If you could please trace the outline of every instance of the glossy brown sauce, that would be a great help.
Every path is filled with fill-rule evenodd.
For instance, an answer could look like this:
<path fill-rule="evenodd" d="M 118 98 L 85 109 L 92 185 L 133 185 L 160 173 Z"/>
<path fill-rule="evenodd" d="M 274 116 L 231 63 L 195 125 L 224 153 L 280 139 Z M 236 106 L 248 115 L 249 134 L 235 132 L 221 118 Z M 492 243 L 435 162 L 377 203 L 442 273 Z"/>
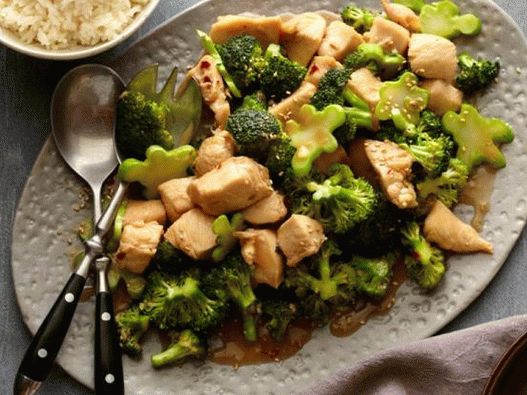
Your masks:
<path fill-rule="evenodd" d="M 483 226 L 485 217 L 490 209 L 490 200 L 493 190 L 497 170 L 493 167 L 484 165 L 477 168 L 474 173 L 470 178 L 461 195 L 459 201 L 460 203 L 472 206 L 474 209 L 474 214 L 471 223 L 472 227 L 478 231 L 481 231 Z"/>

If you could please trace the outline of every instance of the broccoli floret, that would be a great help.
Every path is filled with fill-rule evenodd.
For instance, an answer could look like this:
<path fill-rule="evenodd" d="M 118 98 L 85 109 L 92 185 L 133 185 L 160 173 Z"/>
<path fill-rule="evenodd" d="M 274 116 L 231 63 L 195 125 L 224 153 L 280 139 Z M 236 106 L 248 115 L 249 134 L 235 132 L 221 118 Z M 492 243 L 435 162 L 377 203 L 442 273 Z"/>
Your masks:
<path fill-rule="evenodd" d="M 436 177 L 446 170 L 451 156 L 451 152 L 453 149 L 453 142 L 449 137 L 444 135 L 436 138 L 432 138 L 426 133 L 420 133 L 413 143 L 405 144 L 407 143 L 400 144 L 400 146 L 411 154 L 416 162 L 419 163 L 430 177 Z"/>
<path fill-rule="evenodd" d="M 427 4 L 423 6 L 420 13 L 421 29 L 423 33 L 433 34 L 451 39 L 463 34 L 473 36 L 478 35 L 482 27 L 481 20 L 473 14 L 468 14 L 460 15 L 460 11 L 458 6 L 450 0 L 442 0 L 431 4 Z"/>
<path fill-rule="evenodd" d="M 235 252 L 226 257 L 219 266 L 214 268 L 205 276 L 204 281 L 205 292 L 209 295 L 213 296 L 227 303 L 232 302 L 238 307 L 243 319 L 244 336 L 247 341 L 256 341 L 257 337 L 256 317 L 257 303 L 256 297 L 251 286 L 251 270 L 248 264 L 246 264 L 240 254 Z"/>
<path fill-rule="evenodd" d="M 154 368 L 160 368 L 170 364 L 179 364 L 192 357 L 200 358 L 205 357 L 206 349 L 198 335 L 188 329 L 181 332 L 175 332 L 173 331 L 169 334 L 171 341 L 167 349 L 158 354 L 152 355 L 151 359 L 151 363 Z"/>
<path fill-rule="evenodd" d="M 274 116 L 266 111 L 247 109 L 242 109 L 235 112 L 229 116 L 226 127 L 233 137 L 239 150 L 240 154 L 249 156 L 260 159 L 266 157 L 270 142 L 280 133 L 281 129 L 280 125 Z"/>
<path fill-rule="evenodd" d="M 298 311 L 297 305 L 286 300 L 278 299 L 269 299 L 262 301 L 262 306 L 261 306 L 264 316 L 269 317 L 265 325 L 272 338 L 280 342 L 283 340 L 288 328 L 289 324 L 296 318 Z"/>
<path fill-rule="evenodd" d="M 445 134 L 442 124 L 441 118 L 433 112 L 429 110 L 425 110 L 421 113 L 420 118 L 416 131 L 416 135 L 423 133 L 427 133 L 432 138 L 439 137 Z"/>
<path fill-rule="evenodd" d="M 164 239 L 157 247 L 156 253 L 153 258 L 149 267 L 153 268 L 156 270 L 174 274 L 180 272 L 184 268 L 191 267 L 195 262 L 186 254 L 172 245 L 171 243 Z"/>
<path fill-rule="evenodd" d="M 405 264 L 408 271 L 409 277 L 423 288 L 428 290 L 436 287 L 444 276 L 446 270 L 445 265 L 445 258 L 443 252 L 429 243 L 422 235 L 419 226 L 417 222 L 411 222 L 401 231 L 402 239 L 402 243 L 406 246 L 408 253 L 405 258 Z"/>
<path fill-rule="evenodd" d="M 464 52 L 458 56 L 459 71 L 456 80 L 456 84 L 460 90 L 469 95 L 477 91 L 487 88 L 495 81 L 499 74 L 500 70 L 500 64 L 498 60 L 494 62 L 483 59 L 475 59 L 469 53 Z"/>
<path fill-rule="evenodd" d="M 320 80 L 317 91 L 311 99 L 311 104 L 319 111 L 331 104 L 344 105 L 344 100 L 343 91 L 350 76 L 350 72 L 346 69 L 339 69 L 335 68 L 327 71 Z"/>
<path fill-rule="evenodd" d="M 291 163 L 296 150 L 292 145 L 290 137 L 286 133 L 281 133 L 271 142 L 265 164 L 269 171 L 274 181 L 280 184 L 284 179 L 292 170 Z"/>
<path fill-rule="evenodd" d="M 453 206 L 458 200 L 458 195 L 465 185 L 466 185 L 469 173 L 468 168 L 461 160 L 454 158 L 449 161 L 449 166 L 447 170 L 442 173 L 438 178 L 429 178 L 417 184 L 418 193 L 420 198 L 425 199 L 430 195 L 434 195 L 444 204 L 448 207 Z"/>
<path fill-rule="evenodd" d="M 373 117 L 370 111 L 358 108 L 350 107 L 344 107 L 346 117 L 345 124 L 335 130 L 333 134 L 340 145 L 344 146 L 355 138 L 356 133 L 358 129 L 372 129 L 373 125 Z"/>
<path fill-rule="evenodd" d="M 115 319 L 119 333 L 120 345 L 123 351 L 131 356 L 137 356 L 142 353 L 142 348 L 140 341 L 143 335 L 147 332 L 149 325 L 149 318 L 141 313 L 137 306 L 134 306 L 126 310 L 117 314 Z"/>
<path fill-rule="evenodd" d="M 262 49 L 260 44 L 256 38 L 249 35 L 239 35 L 231 38 L 223 44 L 217 44 L 216 48 L 227 70 L 232 77 L 237 87 L 243 91 L 256 83 L 258 75 L 258 69 L 261 62 L 262 54 Z"/>
<path fill-rule="evenodd" d="M 160 272 L 154 272 L 149 275 L 144 298 L 140 305 L 141 311 L 151 319 L 160 329 L 175 328 L 190 328 L 197 331 L 202 331 L 217 325 L 224 313 L 224 305 L 222 301 L 209 298 L 202 291 L 198 271 L 188 271 L 176 276 Z"/>
<path fill-rule="evenodd" d="M 392 267 L 395 262 L 395 254 L 390 254 L 385 256 L 376 258 L 367 258 L 359 256 L 354 256 L 350 264 L 355 271 L 356 279 L 356 288 L 358 292 L 373 298 L 379 299 L 385 295 L 392 277 Z"/>
<path fill-rule="evenodd" d="M 376 15 L 370 10 L 356 6 L 356 5 L 352 3 L 343 8 L 341 14 L 342 20 L 347 24 L 351 26 L 356 30 L 361 33 L 363 33 L 370 30 L 374 19 Z"/>
<path fill-rule="evenodd" d="M 414 12 L 419 13 L 424 5 L 426 4 L 424 0 L 393 0 L 393 3 L 400 4 L 405 6 L 413 10 Z"/>
<path fill-rule="evenodd" d="M 221 262 L 235 247 L 238 241 L 234 236 L 234 232 L 244 229 L 244 221 L 243 214 L 237 213 L 232 216 L 231 220 L 224 214 L 215 219 L 212 225 L 212 231 L 217 237 L 217 242 L 218 246 L 212 251 L 212 258 L 214 262 Z"/>
<path fill-rule="evenodd" d="M 280 48 L 277 44 L 270 44 L 265 53 L 264 59 L 259 68 L 258 80 L 261 88 L 267 97 L 272 99 L 278 101 L 294 92 L 299 87 L 307 72 L 306 68 L 282 55 Z"/>
<path fill-rule="evenodd" d="M 299 213 L 311 216 L 319 221 L 329 233 L 343 234 L 351 230 L 354 226 L 370 217 L 375 211 L 377 203 L 377 196 L 375 190 L 366 180 L 359 178 L 354 178 L 353 174 L 348 166 L 341 164 L 334 164 L 329 171 L 329 177 L 321 183 L 314 181 L 307 183 L 306 187 L 312 194 L 311 198 L 304 201 L 304 205 L 294 209 Z"/>
<path fill-rule="evenodd" d="M 379 44 L 371 43 L 363 43 L 357 47 L 357 49 L 346 57 L 344 63 L 344 67 L 350 72 L 367 66 L 373 73 L 381 75 L 385 79 L 389 79 L 393 77 L 403 69 L 406 61 L 402 55 L 395 53 L 385 53 L 383 49 Z"/>
<path fill-rule="evenodd" d="M 256 110 L 263 111 L 267 111 L 267 103 L 265 95 L 262 91 L 258 91 L 244 97 L 241 105 L 237 110 L 246 109 Z"/>

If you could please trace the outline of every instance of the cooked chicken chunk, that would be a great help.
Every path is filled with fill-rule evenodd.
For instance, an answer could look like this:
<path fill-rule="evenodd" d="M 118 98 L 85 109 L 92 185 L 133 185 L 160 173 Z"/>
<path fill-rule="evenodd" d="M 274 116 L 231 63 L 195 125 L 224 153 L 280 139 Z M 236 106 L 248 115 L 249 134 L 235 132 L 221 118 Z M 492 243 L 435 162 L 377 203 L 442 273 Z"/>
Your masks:
<path fill-rule="evenodd" d="M 281 225 L 277 232 L 278 240 L 278 244 L 287 259 L 287 265 L 294 268 L 304 258 L 316 254 L 326 239 L 324 234 L 322 225 L 317 221 L 307 216 L 303 215 L 293 214 L 288 220 Z"/>
<path fill-rule="evenodd" d="M 380 99 L 379 91 L 383 83 L 367 68 L 361 68 L 352 73 L 346 86 L 362 99 L 367 102 L 373 113 Z"/>
<path fill-rule="evenodd" d="M 280 39 L 286 50 L 288 56 L 291 60 L 295 61 L 303 66 L 307 66 L 310 61 L 319 48 L 326 31 L 326 20 L 321 15 L 314 13 L 304 13 L 295 16 L 282 24 Z"/>
<path fill-rule="evenodd" d="M 242 211 L 245 220 L 254 225 L 270 224 L 275 223 L 283 219 L 287 214 L 287 208 L 284 202 L 284 196 L 277 191 L 273 191 L 272 194 Z"/>
<path fill-rule="evenodd" d="M 358 46 L 364 42 L 362 35 L 357 32 L 354 28 L 341 21 L 336 20 L 330 23 L 327 28 L 326 33 L 318 50 L 318 54 L 324 56 L 330 56 L 340 61 L 347 55 L 355 50 Z"/>
<path fill-rule="evenodd" d="M 430 92 L 430 96 L 428 104 L 428 108 L 438 115 L 442 116 L 449 111 L 453 111 L 457 112 L 460 110 L 463 100 L 463 92 L 458 89 L 448 82 L 443 80 L 435 79 L 433 80 L 426 80 L 422 82 L 421 86 Z"/>
<path fill-rule="evenodd" d="M 436 201 L 431 211 L 426 218 L 424 226 L 424 235 L 427 240 L 435 243 L 442 248 L 448 250 L 455 252 L 462 253 L 483 252 L 493 254 L 493 246 L 479 235 L 476 230 L 456 217 L 442 202 Z"/>
<path fill-rule="evenodd" d="M 369 32 L 365 33 L 364 36 L 368 42 L 380 44 L 386 52 L 391 52 L 395 51 L 404 55 L 407 51 L 410 38 L 410 32 L 401 25 L 379 16 L 374 18 L 374 21 Z"/>
<path fill-rule="evenodd" d="M 188 71 L 188 76 L 194 79 L 199 86 L 204 101 L 210 108 L 214 114 L 216 123 L 218 127 L 223 128 L 230 113 L 230 106 L 227 100 L 227 95 L 225 86 L 221 75 L 217 69 L 215 60 L 209 55 L 205 55 L 200 60 L 195 67 Z"/>
<path fill-rule="evenodd" d="M 168 215 L 169 220 L 172 222 L 176 221 L 182 214 L 194 208 L 194 206 L 187 192 L 188 187 L 195 177 L 186 177 L 184 178 L 172 179 L 159 185 L 158 190 L 162 201 Z"/>
<path fill-rule="evenodd" d="M 189 196 L 194 204 L 198 205 L 208 214 L 216 216 L 226 213 L 244 209 L 254 204 L 264 198 L 270 195 L 273 191 L 267 168 L 259 164 L 252 159 L 244 156 L 240 156 L 227 159 L 217 168 L 194 180 L 190 185 L 188 189 Z"/>
<path fill-rule="evenodd" d="M 217 237 L 212 231 L 212 224 L 215 218 L 204 213 L 199 209 L 195 208 L 183 214 L 177 221 L 175 221 L 165 233 L 164 238 L 175 247 L 181 250 L 195 260 L 200 260 L 209 258 L 212 251 L 216 244 Z"/>
<path fill-rule="evenodd" d="M 142 221 L 126 224 L 123 229 L 118 250 L 115 255 L 118 267 L 125 269 L 131 272 L 141 274 L 146 269 L 156 252 L 157 247 L 160 242 L 163 232 L 163 226 L 154 221 L 146 223 Z"/>
<path fill-rule="evenodd" d="M 316 159 L 314 163 L 315 169 L 319 172 L 323 174 L 327 174 L 332 165 L 339 163 L 347 164 L 348 160 L 347 154 L 343 147 L 339 145 L 335 151 L 331 153 L 323 153 Z"/>
<path fill-rule="evenodd" d="M 316 93 L 317 89 L 316 86 L 308 82 L 303 82 L 297 90 L 291 95 L 269 109 L 269 112 L 284 123 L 288 121 L 287 120 L 296 118 L 300 110 L 303 105 L 309 103 L 312 97 Z"/>
<path fill-rule="evenodd" d="M 319 81 L 328 70 L 335 68 L 341 69 L 343 66 L 334 57 L 328 56 L 315 56 L 310 64 L 306 76 L 304 80 L 316 86 L 318 86 Z"/>
<path fill-rule="evenodd" d="M 198 177 L 217 167 L 223 162 L 234 155 L 235 145 L 232 135 L 226 131 L 220 130 L 214 132 L 214 135 L 205 139 L 200 146 L 194 164 L 195 173 Z"/>
<path fill-rule="evenodd" d="M 123 222 L 124 225 L 141 221 L 147 223 L 154 221 L 161 225 L 164 225 L 166 221 L 167 215 L 165 208 L 161 200 L 149 200 L 145 201 L 141 200 L 127 200 L 125 215 Z"/>
<path fill-rule="evenodd" d="M 247 230 L 234 233 L 236 237 L 240 239 L 241 247 L 241 252 L 244 259 L 249 265 L 254 265 L 253 277 L 257 283 L 262 283 L 267 284 L 277 289 L 283 280 L 283 260 L 281 255 L 277 253 L 277 237 L 275 231 L 266 229 L 247 229 Z"/>
<path fill-rule="evenodd" d="M 401 148 L 395 143 L 388 141 L 383 142 L 371 140 L 366 140 L 364 143 L 366 154 L 374 169 L 378 177 L 379 182 L 387 197 L 391 202 L 401 209 L 411 208 L 417 206 L 416 194 L 413 185 L 408 179 L 411 174 L 413 158 L 409 153 Z"/>
<path fill-rule="evenodd" d="M 402 26 L 412 32 L 419 32 L 421 29 L 421 25 L 419 16 L 415 12 L 409 8 L 403 5 L 399 4 L 393 4 L 388 0 L 382 0 L 383 7 L 389 19 L 394 22 Z"/>
<path fill-rule="evenodd" d="M 458 61 L 456 54 L 456 47 L 454 43 L 447 39 L 439 36 L 428 34 L 413 34 L 410 41 L 408 54 L 408 58 L 412 71 L 421 77 L 433 79 L 440 79 L 448 81 L 452 81 L 456 78 Z"/>
<path fill-rule="evenodd" d="M 376 171 L 374 169 L 366 153 L 365 144 L 368 140 L 361 138 L 355 138 L 350 144 L 348 150 L 348 164 L 356 177 L 361 177 L 365 179 L 376 188 L 380 188 L 380 186 Z"/>
<path fill-rule="evenodd" d="M 234 36 L 247 34 L 255 37 L 265 49 L 270 44 L 279 42 L 281 23 L 281 17 L 251 17 L 239 15 L 220 16 L 217 21 L 212 26 L 209 35 L 215 43 L 224 43 Z"/>

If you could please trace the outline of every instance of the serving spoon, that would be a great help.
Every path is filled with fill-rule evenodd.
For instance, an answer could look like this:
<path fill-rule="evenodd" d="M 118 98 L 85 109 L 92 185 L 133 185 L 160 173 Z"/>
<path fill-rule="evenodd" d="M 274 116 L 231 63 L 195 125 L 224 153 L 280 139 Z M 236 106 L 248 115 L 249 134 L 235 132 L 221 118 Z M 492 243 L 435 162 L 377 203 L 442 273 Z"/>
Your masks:
<path fill-rule="evenodd" d="M 58 84 L 52 99 L 51 114 L 53 135 L 59 152 L 68 164 L 90 187 L 93 193 L 93 210 L 95 226 L 95 235 L 85 243 L 86 253 L 80 264 L 70 278 L 38 330 L 25 354 L 17 374 L 14 389 L 15 394 L 34 394 L 49 374 L 70 325 L 93 262 L 97 271 L 95 362 L 95 386 L 97 394 L 122 394 L 124 390 L 121 355 L 115 324 L 112 299 L 108 289 L 106 273 L 109 259 L 103 256 L 103 239 L 110 229 L 117 210 L 126 190 L 124 182 L 119 184 L 106 211 L 102 214 L 101 193 L 104 182 L 115 169 L 120 159 L 114 146 L 115 113 L 116 103 L 125 86 L 119 76 L 110 68 L 100 65 L 83 65 L 68 72 Z"/>

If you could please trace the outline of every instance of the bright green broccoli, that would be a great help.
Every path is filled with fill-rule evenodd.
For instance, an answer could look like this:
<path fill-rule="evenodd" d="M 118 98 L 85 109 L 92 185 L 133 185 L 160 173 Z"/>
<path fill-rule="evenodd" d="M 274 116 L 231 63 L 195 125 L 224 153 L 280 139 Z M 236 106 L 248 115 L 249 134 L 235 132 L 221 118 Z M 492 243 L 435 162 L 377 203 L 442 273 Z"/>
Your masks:
<path fill-rule="evenodd" d="M 244 336 L 246 340 L 253 342 L 257 340 L 257 300 L 255 295 L 251 286 L 251 268 L 243 259 L 239 253 L 232 253 L 222 261 L 220 265 L 212 269 L 204 278 L 205 291 L 209 295 L 227 303 L 231 302 L 235 304 L 242 315 Z"/>
<path fill-rule="evenodd" d="M 172 245 L 169 241 L 163 240 L 157 247 L 156 253 L 151 262 L 150 266 L 156 270 L 174 274 L 179 272 L 183 269 L 190 267 L 195 266 L 195 261 L 186 254 Z"/>
<path fill-rule="evenodd" d="M 450 159 L 448 168 L 437 178 L 428 178 L 417 184 L 417 188 L 419 197 L 425 199 L 434 194 L 440 201 L 448 207 L 453 206 L 458 200 L 458 196 L 460 192 L 467 183 L 469 172 L 468 168 L 460 159 L 455 158 Z"/>
<path fill-rule="evenodd" d="M 258 78 L 261 88 L 267 97 L 272 99 L 278 101 L 294 92 L 302 82 L 307 72 L 306 68 L 282 55 L 280 48 L 277 44 L 270 44 L 265 53 L 263 62 L 260 66 Z"/>
<path fill-rule="evenodd" d="M 335 137 L 340 145 L 344 146 L 355 138 L 356 133 L 358 129 L 367 129 L 371 130 L 373 126 L 373 117 L 370 111 L 358 108 L 350 107 L 343 107 L 345 111 L 346 119 L 344 124 L 333 132 L 334 137 Z"/>
<path fill-rule="evenodd" d="M 201 282 L 197 270 L 191 270 L 178 275 L 172 275 L 156 271 L 149 275 L 143 301 L 139 305 L 142 312 L 146 316 L 161 329 L 176 328 L 190 328 L 197 331 L 206 330 L 217 325 L 222 318 L 225 310 L 223 302 L 209 298 L 201 291 Z"/>
<path fill-rule="evenodd" d="M 217 237 L 217 242 L 218 246 L 212 251 L 212 258 L 214 262 L 221 262 L 235 247 L 238 241 L 234 236 L 234 232 L 244 229 L 244 221 L 243 214 L 237 213 L 232 216 L 231 220 L 224 214 L 215 219 L 212 225 L 212 231 Z"/>
<path fill-rule="evenodd" d="M 453 142 L 449 137 L 444 135 L 436 138 L 432 138 L 426 133 L 420 133 L 415 139 L 414 143 L 404 143 L 399 145 L 411 154 L 416 162 L 420 164 L 429 176 L 435 177 L 441 174 L 448 166 L 453 148 Z"/>
<path fill-rule="evenodd" d="M 267 111 L 268 106 L 267 105 L 265 94 L 261 91 L 257 91 L 249 95 L 244 96 L 241 106 L 236 110 L 247 109 L 263 111 Z"/>
<path fill-rule="evenodd" d="M 441 117 L 438 116 L 433 112 L 429 110 L 424 110 L 421 114 L 419 122 L 416 129 L 416 135 L 421 135 L 419 134 L 425 133 L 434 138 L 439 137 L 445 135 L 445 132 L 443 128 Z"/>
<path fill-rule="evenodd" d="M 145 288 L 146 282 L 143 276 L 135 273 L 129 272 L 128 270 L 119 268 L 113 261 L 108 271 L 108 282 L 110 290 L 115 291 L 121 281 L 123 281 L 127 292 L 130 297 L 134 300 L 139 300 L 142 296 Z"/>
<path fill-rule="evenodd" d="M 410 222 L 401 232 L 403 245 L 407 247 L 407 254 L 405 258 L 405 264 L 407 268 L 409 277 L 423 288 L 429 290 L 435 288 L 444 276 L 446 270 L 445 265 L 445 257 L 442 251 L 430 244 L 421 233 L 420 228 L 417 222 Z"/>
<path fill-rule="evenodd" d="M 500 71 L 500 64 L 498 60 L 494 62 L 483 59 L 475 59 L 469 53 L 464 52 L 458 56 L 459 71 L 456 80 L 456 84 L 460 90 L 469 95 L 475 92 L 486 88 L 494 82 L 498 76 Z"/>
<path fill-rule="evenodd" d="M 271 142 L 265 164 L 269 171 L 274 181 L 280 184 L 283 179 L 292 171 L 291 163 L 296 151 L 296 150 L 292 145 L 291 140 L 287 134 L 281 133 Z"/>
<path fill-rule="evenodd" d="M 355 255 L 350 263 L 351 267 L 355 270 L 356 282 L 355 286 L 358 292 L 367 296 L 378 299 L 385 295 L 392 277 L 392 267 L 395 262 L 395 254 L 390 254 L 382 257 L 368 258 Z"/>
<path fill-rule="evenodd" d="M 393 3 L 400 4 L 405 6 L 411 9 L 415 12 L 419 14 L 421 11 L 422 7 L 426 4 L 424 0 L 393 0 Z"/>
<path fill-rule="evenodd" d="M 443 0 L 431 4 L 427 4 L 423 6 L 420 13 L 421 29 L 423 33 L 432 34 L 452 39 L 462 34 L 467 35 L 474 36 L 479 34 L 482 27 L 481 20 L 476 16 L 472 14 L 468 14 L 460 15 L 460 11 L 458 6 L 450 0 Z"/>
<path fill-rule="evenodd" d="M 506 166 L 506 161 L 504 156 L 496 144 L 503 143 L 511 143 L 515 137 L 511 126 L 503 120 L 496 118 L 487 118 L 481 115 L 476 108 L 468 104 L 463 104 L 459 115 L 452 111 L 448 112 L 444 115 L 442 120 L 445 130 L 451 134 L 458 146 L 457 157 L 467 165 L 470 171 L 473 167 L 483 163 L 487 163 L 497 168 L 502 168 Z"/>
<path fill-rule="evenodd" d="M 118 249 L 119 243 L 122 233 L 124 226 L 124 219 L 126 214 L 126 210 L 128 202 L 126 198 L 121 203 L 117 211 L 114 221 L 113 227 L 112 236 L 108 243 L 106 247 L 107 251 L 114 252 Z"/>
<path fill-rule="evenodd" d="M 310 103 L 318 110 L 321 111 L 330 104 L 334 104 L 342 106 L 344 105 L 344 99 L 343 92 L 351 73 L 346 69 L 339 69 L 335 68 L 327 71 L 320 80 L 317 91 L 311 99 Z"/>
<path fill-rule="evenodd" d="M 297 305 L 286 300 L 278 299 L 268 299 L 262 301 L 262 306 L 261 306 L 264 317 L 268 318 L 265 324 L 265 326 L 274 340 L 281 342 L 284 338 L 290 323 L 297 317 L 298 311 Z"/>
<path fill-rule="evenodd" d="M 341 14 L 342 20 L 347 24 L 351 26 L 356 30 L 361 33 L 369 31 L 373 23 L 373 21 L 376 15 L 370 10 L 356 6 L 356 5 L 352 3 L 343 8 Z"/>
<path fill-rule="evenodd" d="M 171 331 L 169 335 L 171 340 L 170 344 L 165 350 L 157 354 L 151 356 L 151 363 L 154 368 L 160 368 L 172 364 L 177 364 L 182 363 L 189 358 L 201 358 L 205 356 L 206 352 L 206 348 L 198 335 L 187 329 L 180 332 Z"/>
<path fill-rule="evenodd" d="M 223 44 L 216 44 L 216 48 L 226 69 L 232 77 L 237 87 L 242 91 L 251 87 L 257 82 L 259 70 L 259 66 L 262 60 L 262 49 L 260 44 L 255 37 L 248 35 L 239 35 L 231 38 Z"/>
<path fill-rule="evenodd" d="M 363 43 L 358 46 L 357 49 L 346 57 L 344 63 L 344 67 L 351 72 L 364 67 L 368 67 L 373 73 L 378 74 L 385 79 L 389 79 L 393 77 L 403 69 L 406 61 L 404 57 L 397 53 L 385 53 L 383 49 L 379 44 L 371 43 Z"/>
<path fill-rule="evenodd" d="M 231 133 L 241 154 L 257 158 L 264 158 L 267 154 L 270 142 L 282 131 L 279 123 L 273 115 L 266 111 L 249 109 L 240 109 L 232 114 L 228 117 L 226 129 Z"/>
<path fill-rule="evenodd" d="M 121 349 L 127 354 L 131 356 L 137 356 L 141 354 L 142 348 L 140 341 L 143 335 L 147 332 L 149 325 L 149 318 L 141 313 L 137 306 L 133 306 L 126 310 L 117 314 L 115 318 L 119 334 Z"/>

